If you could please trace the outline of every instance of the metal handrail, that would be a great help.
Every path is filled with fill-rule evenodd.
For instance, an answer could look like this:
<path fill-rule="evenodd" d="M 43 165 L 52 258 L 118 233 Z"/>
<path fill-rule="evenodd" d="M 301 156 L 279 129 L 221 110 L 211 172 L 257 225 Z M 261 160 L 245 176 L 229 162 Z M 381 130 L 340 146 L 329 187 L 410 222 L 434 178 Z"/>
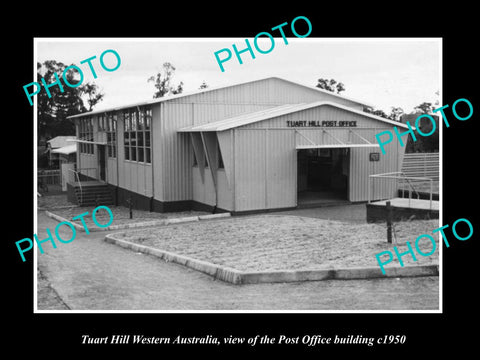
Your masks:
<path fill-rule="evenodd" d="M 410 181 L 408 177 L 407 178 L 403 172 L 400 174 L 403 175 L 403 179 L 406 180 L 411 189 L 417 194 L 417 199 L 420 199 L 420 196 L 416 189 L 415 189 L 413 185 Z M 409 191 L 409 199 L 411 199 L 411 191 Z M 402 190 L 404 191 L 403 188 Z M 403 193 L 404 195 L 404 192 Z"/>
<path fill-rule="evenodd" d="M 74 176 L 74 182 L 75 180 L 75 174 L 77 178 L 80 190 L 80 203 L 84 202 L 83 201 L 83 192 L 81 182 L 79 177 L 79 173 L 73 169 L 69 169 L 67 170 L 73 172 Z"/>
<path fill-rule="evenodd" d="M 82 184 L 80 178 L 80 171 L 82 171 L 95 170 L 95 174 L 94 174 L 96 177 L 96 170 L 98 169 L 94 168 L 80 168 L 76 170 L 73 169 L 69 169 L 67 170 L 73 172 L 74 176 L 74 182 L 76 176 L 80 191 L 80 202 L 83 203 L 83 193 Z"/>
<path fill-rule="evenodd" d="M 421 198 L 419 194 L 416 190 L 411 183 L 410 180 L 415 180 L 430 181 L 430 191 L 429 195 L 430 211 L 432 208 L 432 203 L 433 183 L 433 179 L 426 177 L 410 177 L 406 176 L 403 172 L 390 172 L 392 173 L 375 174 L 369 175 L 368 184 L 368 203 L 372 202 L 371 201 L 371 189 L 370 178 L 380 178 L 401 179 L 406 180 L 411 189 L 417 193 L 417 199 Z M 409 191 L 409 208 L 411 204 L 411 195 L 412 191 Z M 404 191 L 402 188 L 402 194 L 404 197 Z"/>

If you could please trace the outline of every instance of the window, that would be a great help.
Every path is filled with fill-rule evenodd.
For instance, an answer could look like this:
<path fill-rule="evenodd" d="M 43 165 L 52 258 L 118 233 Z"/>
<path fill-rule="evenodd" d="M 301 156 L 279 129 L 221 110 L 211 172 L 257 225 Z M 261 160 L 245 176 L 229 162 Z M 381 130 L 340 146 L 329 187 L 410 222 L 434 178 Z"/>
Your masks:
<path fill-rule="evenodd" d="M 195 153 L 195 151 L 193 151 L 193 166 L 197 166 L 198 164 Z"/>
<path fill-rule="evenodd" d="M 151 109 L 143 108 L 138 109 L 131 109 L 124 111 L 124 142 L 125 160 L 129 160 L 146 163 L 151 163 L 151 143 L 150 134 L 152 117 L 152 113 Z"/>
<path fill-rule="evenodd" d="M 136 111 L 132 111 L 131 113 L 130 111 L 130 119 L 129 117 L 130 123 L 130 160 L 135 161 L 137 161 L 137 138 L 136 134 L 137 124 L 137 113 Z"/>
<path fill-rule="evenodd" d="M 145 112 L 145 119 L 144 136 L 145 142 L 144 140 L 145 156 L 145 162 L 147 163 L 151 163 L 151 140 L 150 136 L 151 132 L 152 112 L 152 109 L 146 109 Z"/>
<path fill-rule="evenodd" d="M 218 162 L 218 168 L 220 169 L 224 169 L 224 165 L 222 155 L 219 144 L 217 143 Z"/>
<path fill-rule="evenodd" d="M 129 160 L 130 158 L 130 133 L 131 129 L 130 122 L 130 116 L 129 112 L 125 112 L 123 113 L 124 125 L 124 156 L 125 160 Z"/>
<path fill-rule="evenodd" d="M 116 146 L 116 129 L 117 119 L 116 114 L 108 114 L 106 118 L 106 128 L 105 128 L 107 135 L 107 151 L 108 157 L 115 158 L 116 158 L 117 147 Z"/>
<path fill-rule="evenodd" d="M 205 167 L 209 167 L 207 157 L 204 151 L 202 151 L 201 154 L 202 157 L 203 155 L 204 165 Z M 193 152 L 193 166 L 199 166 L 197 158 L 195 154 L 195 152 Z"/>
<path fill-rule="evenodd" d="M 98 131 L 106 131 L 106 115 L 104 114 L 100 114 L 98 118 Z"/>
<path fill-rule="evenodd" d="M 86 141 L 93 141 L 93 120 L 90 116 L 79 120 L 79 139 Z M 87 154 L 94 154 L 94 149 L 93 144 L 86 143 L 80 142 L 80 153 Z"/>

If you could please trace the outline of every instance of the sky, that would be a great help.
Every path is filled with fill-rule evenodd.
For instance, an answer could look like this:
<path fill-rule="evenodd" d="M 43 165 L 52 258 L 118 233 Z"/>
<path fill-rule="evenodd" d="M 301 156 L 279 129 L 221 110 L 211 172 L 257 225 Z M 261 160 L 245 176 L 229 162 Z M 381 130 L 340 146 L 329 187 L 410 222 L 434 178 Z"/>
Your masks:
<path fill-rule="evenodd" d="M 84 38 L 35 38 L 36 58 L 34 64 L 48 60 L 60 61 L 67 65 L 74 64 L 81 68 L 85 76 L 84 81 L 94 82 L 105 94 L 104 100 L 96 106 L 95 110 L 131 104 L 153 99 L 154 85 L 146 80 L 161 70 L 163 63 L 170 62 L 176 69 L 173 79 L 174 85 L 182 81 L 185 93 L 197 90 L 204 80 L 211 87 L 219 87 L 274 76 L 315 88 L 318 78 L 334 79 L 344 84 L 347 90 L 340 94 L 361 101 L 389 113 L 392 106 L 400 107 L 407 113 L 412 112 L 414 107 L 423 102 L 434 103 L 441 98 L 441 40 L 437 38 L 295 38 L 287 38 L 288 44 L 280 37 L 275 39 L 274 48 L 267 54 L 258 53 L 253 44 L 253 39 L 249 39 L 255 54 L 255 59 L 247 52 L 241 54 L 243 65 L 238 62 L 232 48 L 234 43 L 240 51 L 246 47 L 245 38 Z M 118 70 L 110 72 L 103 70 L 99 62 L 100 55 L 107 49 L 114 49 L 122 59 Z M 223 63 L 225 71 L 221 72 L 214 53 L 227 47 L 233 54 L 231 59 Z M 112 53 L 106 53 L 104 59 L 106 66 L 114 67 L 117 61 Z M 272 46 L 268 38 L 260 36 L 258 46 L 265 51 Z M 92 63 L 98 76 L 94 79 L 87 63 L 80 62 L 96 55 Z M 227 56 L 225 51 L 220 57 Z M 32 71 L 36 74 L 35 64 Z M 440 90 L 440 96 L 435 93 Z"/>

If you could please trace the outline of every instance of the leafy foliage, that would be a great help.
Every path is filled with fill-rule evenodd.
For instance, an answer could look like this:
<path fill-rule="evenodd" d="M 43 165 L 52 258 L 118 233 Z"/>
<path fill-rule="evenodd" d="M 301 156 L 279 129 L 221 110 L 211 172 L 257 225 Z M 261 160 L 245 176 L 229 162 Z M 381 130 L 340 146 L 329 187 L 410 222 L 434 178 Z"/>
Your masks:
<path fill-rule="evenodd" d="M 346 90 L 344 84 L 333 79 L 325 79 L 321 78 L 316 81 L 318 81 L 316 87 L 332 92 L 339 94 L 341 92 Z"/>
<path fill-rule="evenodd" d="M 148 78 L 147 82 L 154 82 L 156 90 L 152 98 L 159 98 L 169 94 L 179 94 L 183 92 L 183 82 L 181 82 L 176 86 L 172 85 L 171 82 L 175 72 L 175 68 L 170 62 L 165 62 L 163 65 L 163 70 L 159 72 L 154 76 Z"/>
<path fill-rule="evenodd" d="M 428 102 L 423 102 L 413 109 L 417 111 L 426 114 L 431 114 L 434 108 L 433 109 L 432 103 Z"/>
<path fill-rule="evenodd" d="M 48 85 L 57 81 L 56 74 L 62 84 L 63 92 L 58 85 L 50 86 L 49 90 L 51 97 L 48 96 L 46 89 L 43 88 L 37 95 L 38 125 L 38 132 L 39 138 L 52 138 L 59 135 L 75 135 L 75 130 L 74 121 L 66 118 L 69 116 L 92 110 L 94 106 L 102 100 L 105 95 L 98 90 L 97 85 L 89 83 L 84 83 L 75 87 L 68 86 L 63 82 L 62 75 L 67 65 L 53 60 L 47 60 L 42 64 L 37 62 L 37 77 L 39 81 L 42 77 Z M 66 73 L 67 82 L 73 86 L 77 85 L 80 81 L 72 70 Z M 83 97 L 87 97 L 88 108 L 85 106 Z"/>

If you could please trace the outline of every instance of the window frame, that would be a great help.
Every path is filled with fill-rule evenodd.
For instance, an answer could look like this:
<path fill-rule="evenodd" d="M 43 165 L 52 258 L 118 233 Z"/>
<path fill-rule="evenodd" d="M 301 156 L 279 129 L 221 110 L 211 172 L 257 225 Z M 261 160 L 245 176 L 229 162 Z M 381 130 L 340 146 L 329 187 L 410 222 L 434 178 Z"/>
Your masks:
<path fill-rule="evenodd" d="M 149 165 L 151 164 L 151 134 L 152 112 L 151 108 L 147 107 L 138 107 L 123 110 L 124 128 L 124 160 Z"/>

